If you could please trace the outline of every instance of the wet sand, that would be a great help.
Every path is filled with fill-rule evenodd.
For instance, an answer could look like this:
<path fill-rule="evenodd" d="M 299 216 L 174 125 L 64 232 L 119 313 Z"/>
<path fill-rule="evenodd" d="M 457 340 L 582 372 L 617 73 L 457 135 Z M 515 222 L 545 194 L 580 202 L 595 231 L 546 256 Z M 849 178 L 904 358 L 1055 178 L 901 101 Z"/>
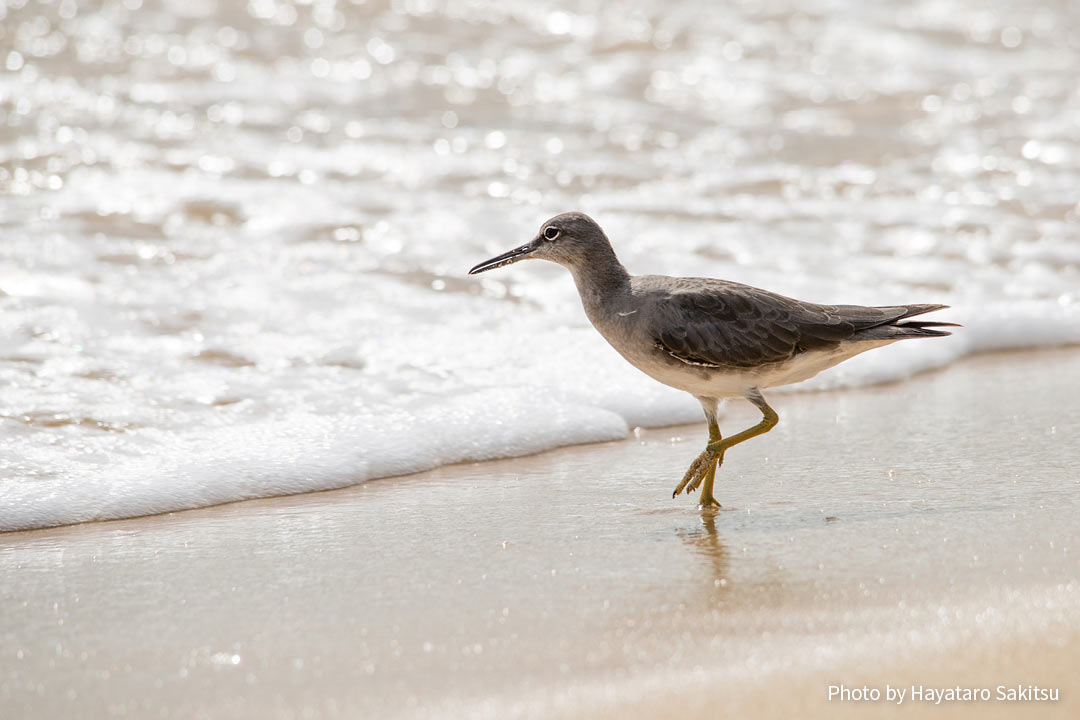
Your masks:
<path fill-rule="evenodd" d="M 254 501 L 163 516 L 0 535 L 0 702 L 4 717 L 414 718 L 453 717 L 1075 717 L 1080 713 L 1080 609 L 1079 514 L 1080 351 L 1064 350 L 984 357 L 898 385 L 847 392 L 771 396 L 782 420 L 776 431 L 730 451 L 716 492 L 725 509 L 707 517 L 670 491 L 705 439 L 704 425 L 646 431 L 626 441 L 564 449 L 527 458 L 463 465 L 333 492 Z M 828 685 L 944 688 L 1040 685 L 1058 690 L 1058 702 L 889 703 L 828 701 Z M 729 433 L 755 420 L 750 407 L 732 403 L 721 427 Z"/>

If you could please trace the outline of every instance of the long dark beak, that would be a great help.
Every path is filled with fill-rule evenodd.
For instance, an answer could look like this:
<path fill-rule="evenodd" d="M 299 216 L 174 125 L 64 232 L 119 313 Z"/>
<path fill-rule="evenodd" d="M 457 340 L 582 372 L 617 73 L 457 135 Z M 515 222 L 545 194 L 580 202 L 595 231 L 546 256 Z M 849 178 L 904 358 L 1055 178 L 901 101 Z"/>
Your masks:
<path fill-rule="evenodd" d="M 514 263 L 527 257 L 537 249 L 537 244 L 532 242 L 480 263 L 468 271 L 470 275 L 476 274 L 508 265 Z"/>

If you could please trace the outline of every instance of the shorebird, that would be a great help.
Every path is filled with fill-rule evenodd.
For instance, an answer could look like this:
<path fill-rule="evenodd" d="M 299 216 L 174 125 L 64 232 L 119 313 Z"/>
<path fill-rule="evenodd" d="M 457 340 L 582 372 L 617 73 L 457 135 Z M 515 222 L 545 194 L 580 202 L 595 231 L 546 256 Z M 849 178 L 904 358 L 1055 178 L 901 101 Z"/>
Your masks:
<path fill-rule="evenodd" d="M 766 388 L 801 382 L 860 353 L 904 339 L 951 335 L 937 328 L 957 324 L 907 319 L 948 307 L 937 303 L 887 306 L 824 305 L 796 300 L 765 290 L 721 279 L 630 275 L 618 259 L 605 233 L 590 216 L 572 211 L 548 219 L 529 243 L 474 266 L 468 274 L 485 272 L 526 259 L 543 259 L 557 263 L 570 270 L 590 322 L 615 350 L 638 369 L 662 383 L 690 393 L 701 403 L 708 425 L 709 440 L 704 450 L 693 462 L 672 494 L 699 489 L 702 509 L 720 507 L 713 494 L 715 475 L 728 448 L 773 429 L 779 418 L 761 393 Z M 724 398 L 744 398 L 761 410 L 762 418 L 755 426 L 724 438 L 717 424 L 718 404 Z"/>

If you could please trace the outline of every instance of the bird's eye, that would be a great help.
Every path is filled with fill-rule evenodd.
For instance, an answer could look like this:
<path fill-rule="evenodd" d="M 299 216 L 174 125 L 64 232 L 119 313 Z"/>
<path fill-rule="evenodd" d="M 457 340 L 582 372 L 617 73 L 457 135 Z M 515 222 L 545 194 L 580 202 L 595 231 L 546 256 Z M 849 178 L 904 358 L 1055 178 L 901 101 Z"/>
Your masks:
<path fill-rule="evenodd" d="M 544 237 L 548 240 L 552 240 L 556 239 L 559 235 L 561 231 L 559 229 L 552 227 L 548 227 L 544 232 Z"/>

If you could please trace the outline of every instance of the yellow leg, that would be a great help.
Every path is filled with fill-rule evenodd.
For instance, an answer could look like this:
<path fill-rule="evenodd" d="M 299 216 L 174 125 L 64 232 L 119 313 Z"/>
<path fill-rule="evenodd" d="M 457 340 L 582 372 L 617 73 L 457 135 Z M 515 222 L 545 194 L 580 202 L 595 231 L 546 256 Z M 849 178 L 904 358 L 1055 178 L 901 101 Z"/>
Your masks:
<path fill-rule="evenodd" d="M 701 508 L 720 507 L 713 495 L 713 489 L 716 471 L 723 461 L 724 453 L 731 447 L 751 438 L 769 432 L 779 421 L 778 415 L 767 403 L 759 391 L 754 390 L 745 397 L 762 412 L 762 420 L 754 426 L 725 439 L 721 437 L 715 416 L 715 401 L 710 406 L 705 399 L 699 398 L 704 408 L 709 424 L 710 440 L 704 452 L 694 461 L 673 493 L 673 497 L 677 495 L 685 488 L 689 492 L 695 491 L 700 484 L 702 488 L 700 501 Z"/>
<path fill-rule="evenodd" d="M 678 495 L 693 481 L 698 480 L 706 474 L 711 465 L 715 471 L 716 459 L 707 451 L 696 458 L 678 485 L 673 492 L 673 497 Z M 721 434 L 718 426 L 716 414 L 719 401 L 713 398 L 698 397 L 706 417 L 709 429 L 709 444 L 721 441 Z M 687 491 L 693 491 L 698 486 L 696 481 Z"/>
<path fill-rule="evenodd" d="M 720 508 L 720 503 L 713 497 L 713 487 L 716 473 L 722 460 L 722 454 L 708 465 L 708 470 L 702 482 L 699 506 L 701 509 Z M 710 416 L 707 412 L 707 418 L 709 422 L 709 445 L 723 441 L 714 413 Z M 690 490 L 692 491 L 699 480 L 695 480 Z"/>
<path fill-rule="evenodd" d="M 713 488 L 716 472 L 722 459 L 718 457 L 709 467 L 701 486 L 701 492 L 699 506 L 701 509 L 716 508 L 721 508 L 720 503 L 713 497 Z"/>

